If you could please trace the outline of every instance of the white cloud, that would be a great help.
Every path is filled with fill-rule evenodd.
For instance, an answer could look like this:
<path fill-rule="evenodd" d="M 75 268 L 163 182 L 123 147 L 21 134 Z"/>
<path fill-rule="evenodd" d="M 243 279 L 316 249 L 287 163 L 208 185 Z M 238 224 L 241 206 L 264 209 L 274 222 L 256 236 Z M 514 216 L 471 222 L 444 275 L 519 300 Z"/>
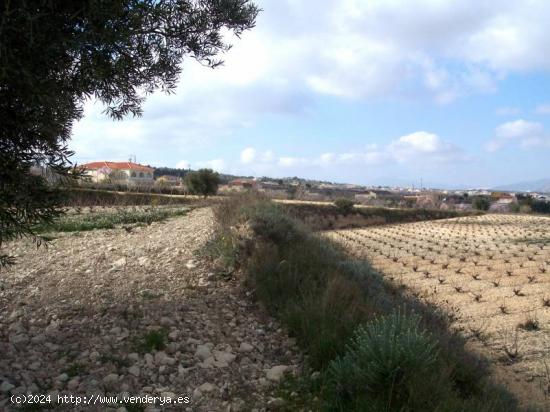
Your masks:
<path fill-rule="evenodd" d="M 495 139 L 492 139 L 485 143 L 484 147 L 486 151 L 490 152 L 494 152 L 498 150 L 503 146 L 501 142 Z"/>
<path fill-rule="evenodd" d="M 387 150 L 393 158 L 400 162 L 417 161 L 448 162 L 458 160 L 466 160 L 467 156 L 464 155 L 463 151 L 451 143 L 443 140 L 437 135 L 423 131 L 419 131 L 402 137 L 388 145 Z"/>
<path fill-rule="evenodd" d="M 244 149 L 241 153 L 240 158 L 242 163 L 246 164 L 251 163 L 256 159 L 256 151 L 253 147 L 249 147 Z"/>
<path fill-rule="evenodd" d="M 197 167 L 198 168 L 208 168 L 218 172 L 228 172 L 230 171 L 227 166 L 225 160 L 221 159 L 213 159 L 211 160 L 204 161 L 202 162 L 198 162 Z"/>
<path fill-rule="evenodd" d="M 319 159 L 321 164 L 329 164 L 333 163 L 336 157 L 337 156 L 333 153 L 325 153 L 321 155 Z"/>
<path fill-rule="evenodd" d="M 432 153 L 440 149 L 441 144 L 438 136 L 432 133 L 428 133 L 423 131 L 419 131 L 399 138 L 398 141 L 392 144 L 392 147 L 401 150 L 401 149 L 410 150 L 417 152 Z"/>
<path fill-rule="evenodd" d="M 245 165 L 250 165 L 254 167 L 263 166 L 273 163 L 275 159 L 273 152 L 269 150 L 262 152 L 260 152 L 256 149 L 252 147 L 249 147 L 242 150 L 240 156 L 240 162 Z"/>
<path fill-rule="evenodd" d="M 340 165 L 360 164 L 371 165 L 380 164 L 385 161 L 391 160 L 388 152 L 380 151 L 376 145 L 369 145 L 362 150 L 339 153 L 325 153 L 316 158 L 309 159 L 308 164 L 328 168 Z"/>
<path fill-rule="evenodd" d="M 522 119 L 504 123 L 496 128 L 495 132 L 497 138 L 506 139 L 523 139 L 538 136 L 543 132 L 543 126 L 541 123 L 533 122 L 526 121 Z"/>
<path fill-rule="evenodd" d="M 274 157 L 274 155 L 272 151 L 270 150 L 263 152 L 260 158 L 260 161 L 264 163 L 269 163 L 273 161 Z"/>
<path fill-rule="evenodd" d="M 181 160 L 183 161 L 179 161 L 176 165 L 176 168 L 183 169 L 189 169 L 190 167 L 190 163 L 186 160 Z"/>
<path fill-rule="evenodd" d="M 343 166 L 376 166 L 396 164 L 404 164 L 437 165 L 468 161 L 472 158 L 458 147 L 447 141 L 441 139 L 438 135 L 423 131 L 419 131 L 401 137 L 383 146 L 372 144 L 368 145 L 362 150 L 347 151 L 339 153 L 333 152 L 327 152 L 313 157 L 293 156 L 275 156 L 271 151 L 265 152 L 262 156 L 257 156 L 257 150 L 252 148 L 246 148 L 241 153 L 240 163 L 246 165 L 245 169 L 235 167 L 236 173 L 242 173 L 246 174 L 250 171 L 259 171 L 277 175 L 318 168 L 327 170 Z M 245 158 L 246 162 L 243 162 L 243 153 Z M 269 158 L 264 154 L 269 153 Z"/>
<path fill-rule="evenodd" d="M 301 157 L 280 157 L 278 160 L 277 165 L 280 167 L 285 168 L 289 168 L 303 165 L 307 165 L 310 161 L 309 159 Z"/>
<path fill-rule="evenodd" d="M 536 109 L 536 113 L 538 114 L 542 114 L 547 115 L 545 114 L 550 114 L 550 104 L 540 104 Z"/>
<path fill-rule="evenodd" d="M 538 122 L 532 122 L 521 119 L 508 122 L 499 125 L 495 130 L 495 137 L 485 144 L 485 149 L 490 152 L 496 151 L 504 147 L 509 144 L 518 144 L 521 148 L 526 149 L 537 147 L 550 147 L 550 135 L 546 133 L 542 124 Z"/>
<path fill-rule="evenodd" d="M 70 147 L 76 151 L 79 161 L 125 158 L 135 153 L 140 161 L 146 162 L 173 157 L 165 163 L 175 164 L 180 158 L 193 159 L 192 152 L 217 146 L 238 135 L 240 131 L 260 123 L 265 114 L 304 116 L 316 103 L 319 95 L 330 95 L 340 99 L 404 98 L 411 99 L 428 99 L 444 105 L 466 95 L 495 92 L 499 82 L 511 72 L 550 71 L 550 26 L 547 21 L 550 11 L 550 2 L 539 0 L 493 2 L 424 0 L 407 1 L 383 0 L 263 0 L 258 3 L 263 10 L 254 29 L 235 41 L 232 50 L 224 56 L 225 65 L 211 71 L 189 59 L 183 65 L 182 79 L 175 95 L 153 94 L 144 106 L 144 118 L 126 119 L 121 123 L 114 123 L 99 114 L 100 108 L 87 105 L 85 118 L 76 125 Z M 377 162 L 389 153 L 371 150 L 361 156 Z M 266 157 L 265 163 L 274 162 L 275 156 L 256 153 L 257 160 Z"/>
<path fill-rule="evenodd" d="M 292 16 L 288 13 L 287 18 L 299 17 L 308 28 L 302 32 L 295 28 L 287 40 L 309 47 L 309 53 L 305 48 L 302 54 L 311 55 L 310 64 L 301 67 L 299 72 L 314 92 L 344 97 L 360 98 L 393 95 L 429 94 L 436 102 L 446 103 L 466 94 L 496 91 L 497 82 L 509 72 L 550 69 L 549 47 L 546 39 L 550 31 L 545 18 L 550 12 L 550 3 L 531 0 L 529 7 L 510 0 L 500 1 L 498 7 L 488 2 L 482 3 L 472 1 L 452 2 L 421 0 L 403 2 L 382 0 L 364 1 L 352 0 L 326 1 L 316 10 L 323 10 L 322 17 L 313 20 L 314 27 L 306 21 L 311 4 L 307 2 L 292 2 Z M 270 12 L 270 2 L 266 2 L 265 11 Z"/>

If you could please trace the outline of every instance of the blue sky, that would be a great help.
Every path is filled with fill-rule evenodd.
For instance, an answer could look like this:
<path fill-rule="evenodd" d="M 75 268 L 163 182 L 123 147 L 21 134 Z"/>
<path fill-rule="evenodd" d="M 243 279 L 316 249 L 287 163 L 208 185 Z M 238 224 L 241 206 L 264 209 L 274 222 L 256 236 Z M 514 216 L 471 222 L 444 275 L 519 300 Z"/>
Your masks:
<path fill-rule="evenodd" d="M 260 176 L 294 176 L 363 184 L 419 184 L 421 179 L 432 185 L 482 187 L 550 177 L 550 42 L 550 2 L 539 0 L 514 1 L 362 0 L 266 0 L 257 2 L 263 10 L 254 29 L 238 39 L 226 36 L 235 47 L 223 56 L 225 65 L 212 71 L 190 60 L 184 62 L 182 77 L 175 95 L 154 94 L 146 100 L 143 117 L 116 122 L 105 117 L 99 104 L 88 102 L 84 119 L 75 125 L 71 147 L 76 153 L 75 160 L 80 163 L 97 160 L 124 160 L 135 154 L 139 163 L 176 167 L 211 167 L 221 172 Z"/>

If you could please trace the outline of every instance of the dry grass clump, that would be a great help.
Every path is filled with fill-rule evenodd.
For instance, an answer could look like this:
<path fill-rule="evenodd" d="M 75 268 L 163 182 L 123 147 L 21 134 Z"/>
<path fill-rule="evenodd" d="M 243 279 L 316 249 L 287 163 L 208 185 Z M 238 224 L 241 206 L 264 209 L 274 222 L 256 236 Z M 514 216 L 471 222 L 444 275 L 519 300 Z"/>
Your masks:
<path fill-rule="evenodd" d="M 524 321 L 518 324 L 518 328 L 527 331 L 536 331 L 540 329 L 540 325 L 538 320 L 534 318 L 529 317 Z"/>

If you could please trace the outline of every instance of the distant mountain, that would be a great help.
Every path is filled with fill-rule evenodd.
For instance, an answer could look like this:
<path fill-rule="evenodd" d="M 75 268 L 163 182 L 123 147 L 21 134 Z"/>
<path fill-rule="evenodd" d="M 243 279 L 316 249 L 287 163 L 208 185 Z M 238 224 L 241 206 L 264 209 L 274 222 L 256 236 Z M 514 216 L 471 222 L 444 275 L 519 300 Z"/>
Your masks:
<path fill-rule="evenodd" d="M 528 181 L 523 182 L 495 187 L 493 190 L 506 191 L 539 192 L 543 192 L 550 193 L 550 179 L 542 179 L 538 180 Z"/>

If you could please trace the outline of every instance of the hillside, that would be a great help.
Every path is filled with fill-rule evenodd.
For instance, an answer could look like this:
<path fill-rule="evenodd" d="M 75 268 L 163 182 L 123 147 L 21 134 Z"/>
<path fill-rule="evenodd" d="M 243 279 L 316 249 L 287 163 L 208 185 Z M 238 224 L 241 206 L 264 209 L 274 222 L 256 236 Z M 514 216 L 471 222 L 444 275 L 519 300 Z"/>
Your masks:
<path fill-rule="evenodd" d="M 537 192 L 550 193 L 550 178 L 546 179 L 542 179 L 522 182 L 495 187 L 494 190 L 505 191 L 512 191 L 533 192 Z"/>

